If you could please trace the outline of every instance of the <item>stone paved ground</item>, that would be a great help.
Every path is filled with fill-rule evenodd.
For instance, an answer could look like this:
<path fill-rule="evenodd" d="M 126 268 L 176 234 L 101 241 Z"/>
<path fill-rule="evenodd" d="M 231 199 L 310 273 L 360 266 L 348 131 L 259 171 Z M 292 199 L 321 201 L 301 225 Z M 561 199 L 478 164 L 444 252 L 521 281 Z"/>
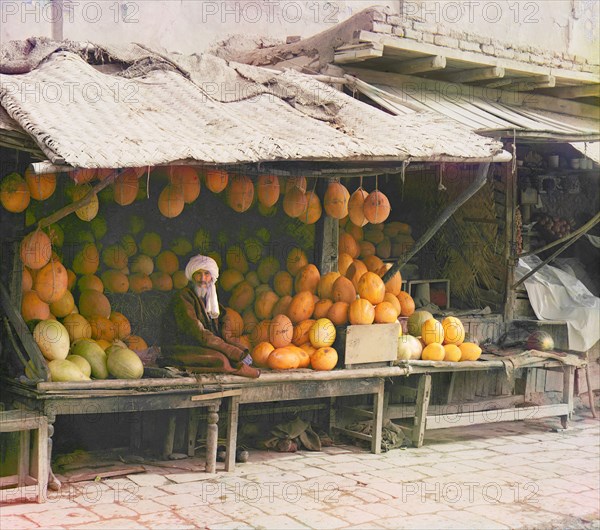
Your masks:
<path fill-rule="evenodd" d="M 558 419 L 508 423 L 499 423 L 429 432 L 423 448 L 396 450 L 380 455 L 373 455 L 351 446 L 334 447 L 320 453 L 287 454 L 252 452 L 251 461 L 237 466 L 235 472 L 210 475 L 203 473 L 164 474 L 173 472 L 154 467 L 151 472 L 97 482 L 86 482 L 64 487 L 62 491 L 50 494 L 47 503 L 16 502 L 4 491 L 0 508 L 0 526 L 1 530 L 39 528 L 59 529 L 86 528 L 122 529 L 129 528 L 291 529 L 382 528 L 466 529 L 551 528 L 600 529 L 600 448 L 599 423 L 586 412 L 584 416 L 575 416 L 568 431 L 557 430 Z"/>

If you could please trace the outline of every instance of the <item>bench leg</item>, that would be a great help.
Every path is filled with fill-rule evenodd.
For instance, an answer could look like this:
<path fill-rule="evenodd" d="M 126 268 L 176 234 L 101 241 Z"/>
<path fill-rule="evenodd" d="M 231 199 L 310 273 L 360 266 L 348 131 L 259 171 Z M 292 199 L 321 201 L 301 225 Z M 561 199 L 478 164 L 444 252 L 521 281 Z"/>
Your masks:
<path fill-rule="evenodd" d="M 200 418 L 199 410 L 197 408 L 189 409 L 188 424 L 188 430 L 187 453 L 190 458 L 195 456 L 196 441 Z"/>
<path fill-rule="evenodd" d="M 176 427 L 176 418 L 175 414 L 171 414 L 168 419 L 167 428 L 163 445 L 162 454 L 162 459 L 167 459 L 173 452 Z"/>
<path fill-rule="evenodd" d="M 56 418 L 53 416 L 48 415 L 48 425 L 47 448 L 48 478 L 48 488 L 54 491 L 60 491 L 62 486 L 61 482 L 57 479 L 52 470 L 51 465 L 52 454 L 53 444 L 52 437 L 54 433 L 54 426 L 53 424 Z"/>
<path fill-rule="evenodd" d="M 229 411 L 227 427 L 227 440 L 225 468 L 225 471 L 234 471 L 235 466 L 237 439 L 239 415 L 239 396 L 231 396 L 229 403 Z"/>
<path fill-rule="evenodd" d="M 37 478 L 37 502 L 41 503 L 45 502 L 47 494 L 48 482 L 50 470 L 48 452 L 48 425 L 47 421 L 43 421 L 35 432 L 34 437 L 34 445 L 33 460 L 35 468 L 35 475 Z"/>
<path fill-rule="evenodd" d="M 132 454 L 137 454 L 141 451 L 142 445 L 142 412 L 132 412 L 130 415 L 131 419 L 130 428 L 130 450 Z"/>
<path fill-rule="evenodd" d="M 431 390 L 431 374 L 425 374 L 420 377 L 417 393 L 417 396 L 415 412 L 414 425 L 412 433 L 412 442 L 415 447 L 421 447 L 423 444 L 426 426 L 426 422 Z"/>
<path fill-rule="evenodd" d="M 208 422 L 207 429 L 206 466 L 206 473 L 216 473 L 216 461 L 218 438 L 218 421 L 219 417 L 218 413 L 219 409 L 219 405 L 211 405 L 208 407 L 207 422 Z"/>
<path fill-rule="evenodd" d="M 30 475 L 30 437 L 31 431 L 27 430 L 24 430 L 19 432 L 19 451 L 18 474 L 18 487 L 23 487 L 27 485 L 27 479 Z"/>
<path fill-rule="evenodd" d="M 567 404 L 569 413 L 566 415 L 561 416 L 561 424 L 564 429 L 568 428 L 568 422 L 571 416 L 573 409 L 573 378 L 573 366 L 565 366 L 563 373 L 563 403 Z"/>
<path fill-rule="evenodd" d="M 371 452 L 375 454 L 380 454 L 381 452 L 382 433 L 383 423 L 384 401 L 384 393 L 385 384 L 383 378 L 379 383 L 379 387 L 378 392 L 374 395 L 373 418 L 371 448 Z"/>

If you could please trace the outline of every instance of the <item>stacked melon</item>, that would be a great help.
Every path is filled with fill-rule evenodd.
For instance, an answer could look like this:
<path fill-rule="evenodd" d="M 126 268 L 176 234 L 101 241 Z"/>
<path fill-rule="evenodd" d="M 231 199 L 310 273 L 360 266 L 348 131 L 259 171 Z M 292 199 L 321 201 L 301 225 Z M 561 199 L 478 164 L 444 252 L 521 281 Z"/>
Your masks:
<path fill-rule="evenodd" d="M 426 311 L 416 311 L 408 318 L 408 335 L 399 338 L 398 360 L 416 360 L 421 359 L 425 360 L 454 362 L 463 361 L 474 361 L 478 360 L 482 352 L 481 348 L 473 342 L 465 342 L 466 335 L 463 323 L 456 317 L 451 316 L 444 318 L 441 322 L 435 319 L 432 314 Z"/>

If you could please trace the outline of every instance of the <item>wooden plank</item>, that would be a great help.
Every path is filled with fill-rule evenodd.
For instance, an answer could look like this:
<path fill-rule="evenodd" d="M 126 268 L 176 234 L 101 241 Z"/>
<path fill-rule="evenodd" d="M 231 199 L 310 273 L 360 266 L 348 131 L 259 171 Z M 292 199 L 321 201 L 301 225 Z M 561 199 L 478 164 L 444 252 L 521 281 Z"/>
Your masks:
<path fill-rule="evenodd" d="M 362 433 L 358 432 L 339 427 L 334 427 L 334 430 L 343 434 L 359 439 L 372 442 L 373 436 Z"/>
<path fill-rule="evenodd" d="M 190 397 L 191 401 L 202 401 L 214 399 L 218 398 L 222 398 L 235 396 L 239 396 L 242 392 L 239 388 L 234 390 L 230 390 L 219 392 L 214 392 L 206 394 L 196 395 Z"/>
<path fill-rule="evenodd" d="M 476 412 L 471 412 L 467 414 L 450 414 L 435 416 L 427 416 L 427 428 L 431 430 L 482 424 L 510 421 L 521 421 L 529 419 L 536 419 L 544 417 L 559 416 L 566 414 L 568 408 L 568 404 L 555 404 L 531 407 L 519 407 L 508 409 L 501 409 Z"/>
<path fill-rule="evenodd" d="M 375 58 L 379 58 L 383 56 L 383 47 L 374 43 L 375 45 L 364 44 L 358 45 L 353 48 L 334 52 L 334 64 L 344 64 L 360 62 Z"/>
<path fill-rule="evenodd" d="M 351 325 L 346 328 L 344 361 L 345 365 L 352 365 L 373 362 L 383 362 L 396 360 L 397 356 L 398 342 L 398 338 L 400 327 L 399 322 L 394 323 L 371 325 L 370 326 L 360 325 Z"/>
<path fill-rule="evenodd" d="M 371 452 L 374 454 L 380 454 L 381 452 L 382 433 L 384 409 L 384 390 L 385 386 L 383 380 L 379 380 L 379 387 L 377 392 L 374 396 L 373 413 Z"/>
<path fill-rule="evenodd" d="M 351 414 L 351 415 L 364 417 L 373 419 L 373 411 L 371 410 L 362 409 L 362 408 L 354 406 L 355 407 L 347 406 L 341 406 L 340 409 L 347 412 Z"/>
<path fill-rule="evenodd" d="M 50 379 L 50 374 L 47 365 L 39 348 L 21 315 L 16 309 L 4 286 L 0 281 L 0 300 L 4 313 L 18 336 L 29 357 L 32 361 L 37 372 L 42 379 L 46 380 Z"/>
<path fill-rule="evenodd" d="M 425 57 L 402 61 L 397 65 L 391 66 L 391 71 L 402 74 L 409 75 L 424 72 L 444 69 L 446 66 L 446 58 L 442 55 L 434 55 L 436 56 Z"/>
<path fill-rule="evenodd" d="M 23 430 L 19 432 L 19 437 L 20 441 L 19 448 L 18 473 L 18 486 L 25 486 L 25 480 L 30 474 L 29 468 L 30 466 L 30 438 L 31 430 Z"/>
<path fill-rule="evenodd" d="M 227 424 L 227 435 L 225 469 L 227 471 L 233 471 L 235 467 L 235 460 L 237 441 L 239 414 L 239 396 L 231 396 L 229 400 L 229 406 Z"/>
<path fill-rule="evenodd" d="M 97 479 L 114 477 L 140 473 L 145 473 L 147 469 L 142 466 L 136 466 L 132 467 L 121 467 L 123 468 L 102 472 L 89 472 L 72 475 L 67 478 L 66 483 L 73 483 L 87 481 L 92 481 Z"/>
<path fill-rule="evenodd" d="M 600 84 L 589 84 L 587 85 L 578 86 L 558 87 L 555 88 L 546 94 L 553 97 L 567 99 L 573 99 L 587 97 L 600 97 Z"/>
<path fill-rule="evenodd" d="M 394 390 L 395 395 L 396 395 L 412 399 L 416 399 L 417 393 L 417 389 L 415 388 L 408 387 L 404 385 L 400 385 L 394 388 Z"/>
<path fill-rule="evenodd" d="M 455 83 L 466 83 L 484 80 L 503 78 L 505 74 L 505 69 L 497 66 L 492 67 L 471 69 L 455 73 L 444 75 L 444 81 Z"/>
<path fill-rule="evenodd" d="M 543 76 L 526 77 L 516 78 L 512 78 L 512 83 L 504 88 L 504 90 L 528 91 L 544 88 L 553 88 L 556 84 L 556 78 L 551 75 L 545 75 Z"/>
<path fill-rule="evenodd" d="M 473 97 L 505 104 L 522 108 L 535 109 L 561 113 L 584 118 L 600 119 L 600 110 L 597 106 L 581 103 L 575 101 L 537 94 L 534 99 L 531 94 L 500 90 L 486 87 L 481 87 L 428 79 L 385 72 L 380 72 L 358 67 L 345 68 L 348 73 L 366 82 L 390 85 L 401 90 L 407 94 L 424 94 L 431 93 L 433 97 L 445 94 L 452 94 L 454 100 L 461 95 L 465 98 Z M 513 131 L 508 136 L 512 137 Z"/>
<path fill-rule="evenodd" d="M 501 67 L 518 73 L 536 75 L 549 75 L 551 72 L 558 77 L 575 81 L 591 83 L 597 83 L 597 75 L 590 73 L 563 69 L 559 70 L 533 64 L 505 58 L 498 58 L 478 53 L 416 41 L 409 39 L 399 39 L 393 36 L 362 30 L 359 35 L 359 41 L 366 43 L 377 43 L 385 45 L 383 49 L 412 51 L 426 55 L 444 55 L 449 60 L 455 60 L 482 66 Z"/>

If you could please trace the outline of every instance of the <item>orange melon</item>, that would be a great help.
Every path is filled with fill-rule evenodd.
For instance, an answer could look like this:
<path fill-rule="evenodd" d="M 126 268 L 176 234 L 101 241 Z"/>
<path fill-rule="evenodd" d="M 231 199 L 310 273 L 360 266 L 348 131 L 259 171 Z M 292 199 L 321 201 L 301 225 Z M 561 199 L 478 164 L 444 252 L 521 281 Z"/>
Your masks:
<path fill-rule="evenodd" d="M 265 258 L 261 259 L 258 265 L 257 269 L 257 273 L 259 280 L 263 283 L 268 283 L 273 276 L 278 272 L 280 268 L 280 264 L 278 260 L 275 256 L 266 256 Z"/>
<path fill-rule="evenodd" d="M 368 271 L 373 272 L 379 272 L 385 265 L 381 259 L 375 255 L 369 255 L 365 257 L 362 260 L 366 266 Z"/>
<path fill-rule="evenodd" d="M 186 276 L 184 271 L 178 270 L 179 271 L 175 271 L 172 275 L 173 287 L 175 290 L 179 290 L 183 288 L 188 284 L 188 280 Z"/>
<path fill-rule="evenodd" d="M 308 260 L 303 250 L 299 248 L 293 248 L 288 254 L 286 262 L 286 266 L 288 271 L 292 276 L 296 276 L 299 271 L 308 264 Z"/>
<path fill-rule="evenodd" d="M 119 175 L 115 180 L 113 184 L 113 198 L 116 203 L 122 206 L 126 206 L 132 204 L 136 199 L 139 189 L 139 172 L 132 168 L 128 168 Z"/>
<path fill-rule="evenodd" d="M 270 354 L 274 351 L 275 347 L 268 342 L 259 342 L 252 350 L 251 355 L 253 360 L 253 364 L 259 367 L 268 367 L 268 358 Z"/>
<path fill-rule="evenodd" d="M 310 318 L 314 311 L 314 307 L 315 303 L 313 298 L 313 294 L 309 291 L 301 291 L 293 297 L 288 310 L 287 315 L 294 324 L 296 324 L 302 321 Z"/>
<path fill-rule="evenodd" d="M 92 335 L 91 326 L 86 318 L 79 314 L 72 313 L 65 317 L 62 322 L 69 335 L 70 341 L 72 344 L 76 341 L 83 338 L 90 339 Z"/>
<path fill-rule="evenodd" d="M 252 308 L 247 308 L 242 315 L 244 328 L 243 326 L 243 333 L 251 335 L 256 326 L 258 326 L 259 322 Z M 250 338 L 252 339 L 252 335 Z"/>
<path fill-rule="evenodd" d="M 401 307 L 401 316 L 410 317 L 415 311 L 415 304 L 413 299 L 406 291 L 401 291 L 398 295 L 398 299 L 400 303 Z"/>
<path fill-rule="evenodd" d="M 362 275 L 358 281 L 357 286 L 357 292 L 361 298 L 363 298 L 376 305 L 383 301 L 385 293 L 385 286 L 381 278 L 376 273 L 368 271 Z"/>
<path fill-rule="evenodd" d="M 359 257 L 363 258 L 369 256 L 374 255 L 376 252 L 376 248 L 374 244 L 368 241 L 361 241 L 359 244 Z"/>
<path fill-rule="evenodd" d="M 293 189 L 296 188 L 300 189 L 303 193 L 306 192 L 307 186 L 307 182 L 306 177 L 302 176 L 290 176 L 286 177 L 282 177 L 282 182 L 281 182 L 285 195 Z"/>
<path fill-rule="evenodd" d="M 357 299 L 349 305 L 348 317 L 350 324 L 357 325 L 368 325 L 373 323 L 375 318 L 375 308 L 367 299 Z"/>
<path fill-rule="evenodd" d="M 89 317 L 88 321 L 91 327 L 91 335 L 92 339 L 97 340 L 105 340 L 111 343 L 115 338 L 115 327 L 113 322 L 109 319 L 98 315 L 94 315 L 96 316 Z"/>
<path fill-rule="evenodd" d="M 348 215 L 348 203 L 350 195 L 345 186 L 338 182 L 331 182 L 328 186 L 324 196 L 323 205 L 327 214 L 334 219 L 342 219 Z"/>
<path fill-rule="evenodd" d="M 68 282 L 67 272 L 64 266 L 58 261 L 51 261 L 37 272 L 33 284 L 33 288 L 37 293 L 41 300 L 49 304 L 57 301 L 64 295 L 67 290 Z"/>
<path fill-rule="evenodd" d="M 364 203 L 369 194 L 363 188 L 358 188 L 350 197 L 348 205 L 348 211 L 349 217 L 353 224 L 359 227 L 365 226 L 368 222 L 364 214 Z"/>
<path fill-rule="evenodd" d="M 388 218 L 391 209 L 389 201 L 387 197 L 382 192 L 375 190 L 368 195 L 364 202 L 363 208 L 364 216 L 370 223 L 374 224 L 383 223 Z"/>
<path fill-rule="evenodd" d="M 392 244 L 390 238 L 386 237 L 380 242 L 376 246 L 376 255 L 383 259 L 387 259 L 391 257 L 392 253 Z"/>
<path fill-rule="evenodd" d="M 160 193 L 158 201 L 158 207 L 161 214 L 165 217 L 170 218 L 174 218 L 178 216 L 182 213 L 185 204 L 183 191 L 182 189 L 171 184 L 168 184 Z"/>
<path fill-rule="evenodd" d="M 30 165 L 26 170 L 24 175 L 31 199 L 32 198 L 40 201 L 48 199 L 55 192 L 56 186 L 56 173 L 35 174 Z"/>
<path fill-rule="evenodd" d="M 70 269 L 67 269 L 67 275 L 68 281 L 67 286 L 68 290 L 72 290 L 75 286 L 75 285 L 77 278 L 76 274 Z"/>
<path fill-rule="evenodd" d="M 400 271 L 397 271 L 385 284 L 386 293 L 390 293 L 398 297 L 402 288 L 402 277 Z M 389 263 L 383 266 L 377 273 L 383 278 L 387 272 L 393 265 Z"/>
<path fill-rule="evenodd" d="M 169 250 L 165 250 L 160 253 L 156 258 L 156 266 L 159 271 L 171 275 L 176 272 L 179 268 L 179 260 L 176 254 Z"/>
<path fill-rule="evenodd" d="M 205 178 L 205 182 L 206 186 L 211 192 L 215 193 L 219 193 L 223 191 L 227 186 L 229 180 L 227 171 L 218 169 L 210 169 L 206 171 Z"/>
<path fill-rule="evenodd" d="M 289 345 L 292 341 L 294 328 L 290 319 L 285 315 L 277 315 L 271 320 L 268 328 L 269 332 L 269 342 L 276 348 L 280 348 Z"/>
<path fill-rule="evenodd" d="M 228 306 L 225 310 L 225 314 L 223 318 L 223 332 L 225 336 L 229 335 L 233 337 L 239 337 L 243 334 L 244 328 L 244 322 L 242 316 L 238 312 Z"/>
<path fill-rule="evenodd" d="M 196 170 L 196 169 L 190 166 L 171 166 L 168 173 L 169 179 L 172 185 L 180 189 L 183 195 L 184 203 L 189 204 L 195 201 L 200 195 L 201 189 L 200 179 Z"/>
<path fill-rule="evenodd" d="M 321 277 L 317 289 L 317 293 L 320 298 L 325 299 L 331 299 L 333 286 L 334 282 L 341 276 L 339 272 L 329 272 Z"/>
<path fill-rule="evenodd" d="M 358 291 L 358 283 L 360 279 L 364 274 L 368 272 L 366 266 L 362 261 L 355 259 L 352 264 L 348 268 L 346 273 L 346 277 L 350 280 Z"/>
<path fill-rule="evenodd" d="M 22 297 L 21 306 L 21 313 L 24 321 L 35 320 L 45 320 L 50 318 L 50 311 L 49 304 L 41 300 L 36 292 L 32 290 L 24 293 Z"/>
<path fill-rule="evenodd" d="M 296 187 L 294 187 L 284 195 L 283 206 L 284 211 L 289 217 L 296 218 L 300 216 L 306 209 L 308 204 L 307 196 L 303 191 Z"/>
<path fill-rule="evenodd" d="M 78 303 L 79 312 L 86 318 L 97 315 L 109 318 L 111 312 L 111 308 L 109 300 L 104 294 L 94 290 L 85 290 L 81 292 Z"/>
<path fill-rule="evenodd" d="M 337 352 L 334 348 L 330 347 L 323 347 L 316 350 L 310 357 L 310 364 L 313 370 L 324 371 L 329 371 L 334 369 L 338 361 L 338 356 Z"/>
<path fill-rule="evenodd" d="M 320 218 L 322 214 L 322 207 L 318 195 L 313 191 L 306 193 L 307 200 L 307 204 L 306 209 L 297 218 L 302 222 L 309 225 L 316 223 Z"/>
<path fill-rule="evenodd" d="M 31 290 L 33 285 L 33 281 L 32 276 L 30 272 L 27 268 L 24 267 L 22 271 L 22 282 L 21 289 L 23 293 Z"/>
<path fill-rule="evenodd" d="M 131 335 L 125 339 L 126 344 L 131 350 L 138 351 L 143 351 L 148 349 L 148 345 L 145 340 L 141 337 L 136 335 Z"/>
<path fill-rule="evenodd" d="M 25 210 L 28 206 L 30 202 L 30 193 L 26 181 L 17 173 L 12 173 L 0 179 L 0 202 L 7 211 L 14 213 L 19 213 Z"/>
<path fill-rule="evenodd" d="M 129 287 L 130 291 L 138 294 L 146 291 L 153 290 L 152 281 L 149 275 L 142 273 L 136 273 L 129 275 Z M 186 282 L 187 284 L 187 277 Z"/>
<path fill-rule="evenodd" d="M 384 296 L 384 301 L 387 302 L 391 303 L 394 307 L 398 316 L 400 315 L 401 311 L 401 305 L 396 295 L 395 297 L 392 293 L 386 292 Z"/>
<path fill-rule="evenodd" d="M 335 281 L 332 286 L 331 295 L 331 299 L 335 302 L 344 302 L 347 304 L 351 304 L 356 298 L 356 289 L 353 284 L 351 280 L 343 276 L 339 276 Z"/>
<path fill-rule="evenodd" d="M 309 291 L 314 294 L 317 292 L 317 288 L 320 280 L 320 274 L 317 268 L 314 264 L 308 264 L 302 268 L 295 277 L 294 287 L 296 292 L 305 291 Z"/>
<path fill-rule="evenodd" d="M 259 175 L 257 183 L 257 194 L 259 203 L 263 205 L 264 207 L 269 208 L 276 204 L 280 195 L 280 186 L 278 178 L 272 175 Z"/>
<path fill-rule="evenodd" d="M 102 282 L 108 292 L 115 293 L 126 293 L 129 289 L 129 279 L 127 275 L 118 270 L 110 269 L 103 272 L 101 276 Z"/>
<path fill-rule="evenodd" d="M 339 236 L 338 245 L 338 249 L 340 253 L 344 253 L 349 255 L 353 258 L 357 258 L 360 252 L 360 248 L 353 236 L 348 233 L 344 232 L 340 232 Z"/>
<path fill-rule="evenodd" d="M 432 342 L 425 346 L 422 352 L 421 359 L 424 360 L 436 361 L 440 361 L 444 360 L 446 353 L 443 346 L 439 343 Z"/>
<path fill-rule="evenodd" d="M 259 320 L 263 320 L 271 318 L 275 304 L 278 302 L 279 298 L 272 290 L 266 290 L 257 295 L 254 304 L 254 311 L 256 316 Z"/>
<path fill-rule="evenodd" d="M 243 250 L 240 245 L 233 245 L 227 249 L 226 256 L 225 260 L 228 268 L 237 270 L 243 274 L 246 274 L 249 270 L 249 265 Z"/>
<path fill-rule="evenodd" d="M 119 340 L 123 340 L 128 337 L 131 333 L 131 325 L 129 321 L 126 316 L 119 312 L 112 311 L 109 318 L 113 325 L 114 332 L 115 338 Z"/>
<path fill-rule="evenodd" d="M 252 204 L 254 196 L 254 186 L 251 180 L 247 176 L 241 175 L 237 175 L 231 178 L 227 188 L 227 200 L 230 207 L 235 211 L 239 213 L 242 213 L 249 209 Z"/>
<path fill-rule="evenodd" d="M 374 323 L 393 323 L 397 321 L 398 317 L 398 313 L 396 309 L 392 303 L 383 301 L 375 306 L 375 316 Z"/>
<path fill-rule="evenodd" d="M 294 326 L 292 339 L 292 343 L 297 346 L 300 346 L 305 343 L 309 342 L 309 333 L 312 326 L 316 321 L 313 319 L 307 319 L 300 322 Z"/>
<path fill-rule="evenodd" d="M 75 303 L 72 295 L 70 291 L 66 290 L 63 296 L 58 300 L 50 304 L 50 310 L 53 315 L 58 318 L 62 318 L 66 316 L 72 312 L 75 306 Z"/>
<path fill-rule="evenodd" d="M 282 297 L 292 294 L 294 279 L 290 273 L 286 271 L 278 271 L 275 275 L 273 279 L 274 289 L 277 294 Z"/>
<path fill-rule="evenodd" d="M 261 342 L 270 342 L 270 327 L 271 321 L 265 320 L 256 325 L 250 331 L 250 339 L 253 344 L 257 344 Z"/>
<path fill-rule="evenodd" d="M 312 317 L 315 319 L 319 319 L 327 317 L 328 312 L 332 305 L 333 305 L 333 301 L 329 299 L 323 299 L 316 302 Z"/>
<path fill-rule="evenodd" d="M 299 368 L 300 360 L 298 355 L 294 350 L 284 347 L 274 349 L 270 354 L 267 361 L 268 367 L 274 370 L 286 370 Z"/>
<path fill-rule="evenodd" d="M 308 352 L 300 347 L 293 345 L 288 345 L 287 348 L 294 352 L 298 355 L 300 361 L 298 367 L 299 369 L 308 368 L 310 365 L 310 356 Z"/>
<path fill-rule="evenodd" d="M 46 233 L 40 230 L 37 230 L 24 237 L 20 245 L 20 258 L 24 265 L 33 270 L 41 269 L 49 262 L 52 255 L 52 249 L 50 239 Z"/>
<path fill-rule="evenodd" d="M 151 283 L 154 290 L 163 291 L 169 291 L 173 289 L 173 281 L 170 275 L 166 273 L 155 271 L 150 276 Z"/>
<path fill-rule="evenodd" d="M 339 301 L 332 304 L 327 314 L 327 318 L 336 326 L 341 326 L 346 325 L 348 321 L 349 309 L 349 304 L 345 302 Z"/>
<path fill-rule="evenodd" d="M 239 270 L 233 269 L 227 269 L 221 273 L 218 280 L 218 284 L 224 291 L 229 292 L 235 288 L 235 286 L 244 281 L 244 276 Z"/>
<path fill-rule="evenodd" d="M 236 285 L 232 292 L 228 305 L 238 312 L 241 313 L 253 304 L 255 297 L 254 289 L 247 281 L 243 281 Z"/>
<path fill-rule="evenodd" d="M 273 308 L 273 315 L 283 314 L 287 314 L 290 304 L 292 300 L 292 295 L 285 295 L 280 298 Z"/>
<path fill-rule="evenodd" d="M 341 275 L 345 276 L 347 270 L 352 263 L 354 258 L 346 253 L 340 253 L 338 256 L 338 271 Z"/>

